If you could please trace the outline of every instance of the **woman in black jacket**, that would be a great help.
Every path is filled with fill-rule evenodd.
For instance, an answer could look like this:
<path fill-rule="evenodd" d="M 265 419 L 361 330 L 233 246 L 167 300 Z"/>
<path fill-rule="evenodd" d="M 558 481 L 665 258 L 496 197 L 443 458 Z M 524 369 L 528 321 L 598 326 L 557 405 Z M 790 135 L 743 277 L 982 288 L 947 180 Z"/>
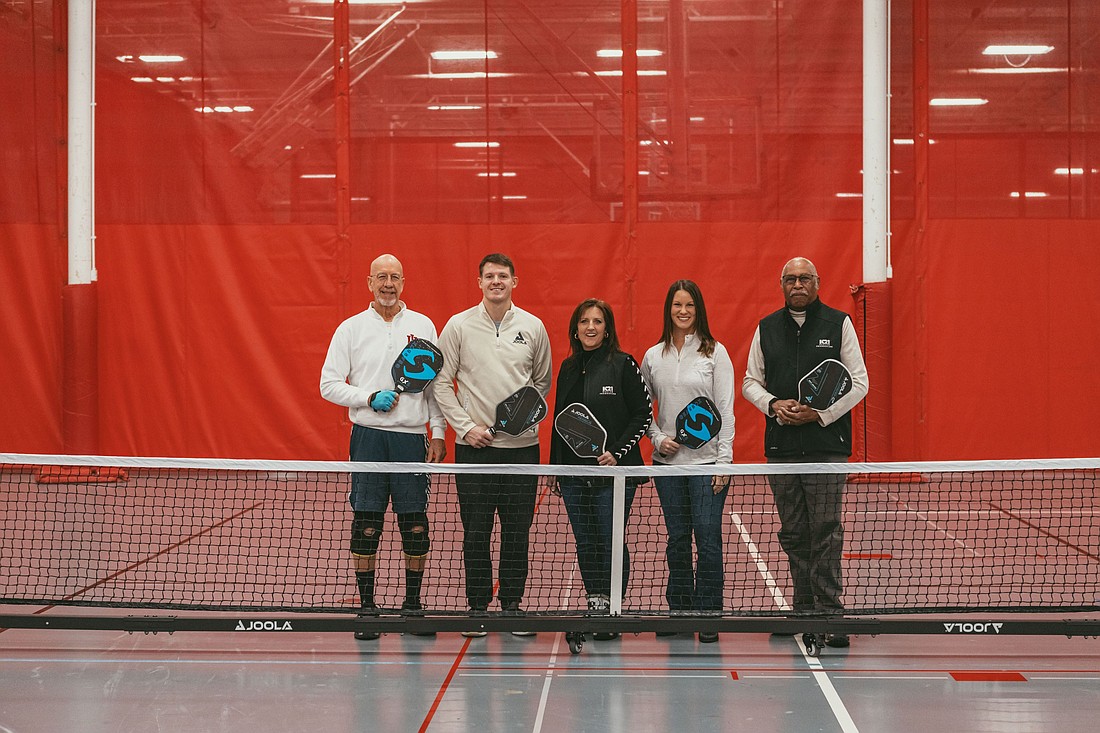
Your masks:
<path fill-rule="evenodd" d="M 643 465 L 639 444 L 652 419 L 650 397 L 636 361 L 619 346 L 612 309 L 605 301 L 588 299 L 576 306 L 569 323 L 571 355 L 563 361 L 557 378 L 555 416 L 572 403 L 581 403 L 588 407 L 607 432 L 605 451 L 596 458 L 579 458 L 555 431 L 551 444 L 551 463 L 570 465 Z M 559 486 L 576 542 L 579 566 L 586 591 L 589 611 L 605 611 L 609 608 L 613 497 L 611 477 L 561 476 Z M 628 516 L 638 482 L 627 479 L 626 510 Z M 624 542 L 623 587 L 625 591 L 629 563 Z M 612 634 L 598 634 L 596 639 L 613 638 Z"/>

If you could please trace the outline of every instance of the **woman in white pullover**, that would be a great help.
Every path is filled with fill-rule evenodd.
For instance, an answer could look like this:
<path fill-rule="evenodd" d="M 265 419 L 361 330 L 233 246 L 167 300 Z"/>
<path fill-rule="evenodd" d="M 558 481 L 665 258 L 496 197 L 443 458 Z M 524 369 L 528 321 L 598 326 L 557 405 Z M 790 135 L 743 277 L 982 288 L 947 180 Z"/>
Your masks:
<path fill-rule="evenodd" d="M 655 465 L 689 465 L 731 463 L 734 432 L 733 402 L 735 390 L 733 364 L 725 347 L 711 336 L 701 290 L 692 280 L 679 280 L 671 284 L 665 301 L 662 340 L 647 351 L 640 368 L 656 404 L 656 417 L 648 432 L 654 448 L 653 461 Z M 722 519 L 730 476 L 658 476 L 654 480 L 664 515 L 668 537 L 666 556 L 669 568 L 666 597 L 671 611 L 717 612 L 722 609 L 724 579 L 722 545 Z M 695 397 L 708 396 L 717 406 L 723 422 L 718 436 L 696 450 L 675 443 L 677 414 Z M 716 642 L 718 633 L 699 633 L 701 642 Z M 697 567 L 693 567 L 692 535 L 698 554 Z"/>

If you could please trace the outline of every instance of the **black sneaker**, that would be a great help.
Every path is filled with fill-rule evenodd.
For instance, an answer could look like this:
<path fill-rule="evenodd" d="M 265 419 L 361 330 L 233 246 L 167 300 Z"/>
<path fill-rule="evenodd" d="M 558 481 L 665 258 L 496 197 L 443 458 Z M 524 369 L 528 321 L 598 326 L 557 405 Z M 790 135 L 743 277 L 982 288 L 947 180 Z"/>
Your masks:
<path fill-rule="evenodd" d="M 380 632 L 370 631 L 362 631 L 358 630 L 354 632 L 354 638 L 361 641 L 370 640 L 376 640 L 380 638 Z M 357 615 L 359 617 L 375 617 L 379 615 L 377 607 L 372 603 L 361 608 Z"/>
<path fill-rule="evenodd" d="M 487 636 L 487 632 L 483 630 L 469 630 L 461 632 L 461 636 L 468 638 L 479 638 Z M 480 607 L 472 607 L 467 614 L 471 617 L 483 617 L 487 615 L 487 611 L 486 608 Z"/>
<path fill-rule="evenodd" d="M 699 632 L 698 639 L 700 643 L 713 643 L 717 642 L 719 638 L 719 634 L 716 632 Z"/>
<path fill-rule="evenodd" d="M 426 615 L 422 604 L 418 601 L 411 601 L 407 600 L 402 604 L 401 613 L 404 616 L 420 617 Z M 428 637 L 432 637 L 436 636 L 436 632 L 432 631 L 407 632 L 413 636 Z"/>
<path fill-rule="evenodd" d="M 511 617 L 521 617 L 526 615 L 526 612 L 521 609 L 519 601 L 511 601 L 502 605 L 502 616 Z M 512 631 L 511 634 L 518 637 L 526 637 L 535 636 L 537 632 L 527 631 Z"/>
<path fill-rule="evenodd" d="M 614 640 L 620 638 L 620 632 L 595 632 L 593 635 L 593 639 L 597 641 L 605 641 Z"/>
<path fill-rule="evenodd" d="M 824 636 L 824 642 L 827 646 L 835 648 L 846 648 L 850 646 L 849 634 L 836 634 L 826 633 Z"/>

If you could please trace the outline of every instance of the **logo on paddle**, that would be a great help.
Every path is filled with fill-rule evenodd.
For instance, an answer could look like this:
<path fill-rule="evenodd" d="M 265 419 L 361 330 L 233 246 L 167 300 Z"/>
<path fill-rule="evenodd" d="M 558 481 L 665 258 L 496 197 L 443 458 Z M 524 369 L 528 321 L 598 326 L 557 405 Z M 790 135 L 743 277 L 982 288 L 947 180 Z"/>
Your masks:
<path fill-rule="evenodd" d="M 407 347 L 402 353 L 401 357 L 404 363 L 404 374 L 407 378 L 429 380 L 434 378 L 438 373 L 432 366 L 436 356 L 431 351 L 419 348 Z"/>

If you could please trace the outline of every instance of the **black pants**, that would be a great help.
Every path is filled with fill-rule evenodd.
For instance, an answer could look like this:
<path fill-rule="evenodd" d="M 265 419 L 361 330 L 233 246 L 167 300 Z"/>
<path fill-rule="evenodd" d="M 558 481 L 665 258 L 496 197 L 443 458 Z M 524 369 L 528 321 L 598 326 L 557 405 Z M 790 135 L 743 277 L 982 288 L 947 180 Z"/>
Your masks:
<path fill-rule="evenodd" d="M 797 611 L 815 611 L 827 613 L 841 613 L 843 530 L 841 515 L 846 473 L 826 474 L 769 474 L 768 478 L 781 523 L 778 539 L 789 560 L 793 586 L 793 608 Z M 806 462 L 847 462 L 844 456 L 820 456 L 811 461 L 769 459 L 769 463 Z"/>
<path fill-rule="evenodd" d="M 463 545 L 467 600 L 471 609 L 485 610 L 493 597 L 492 560 L 490 546 L 495 514 L 500 517 L 501 534 L 498 576 L 500 585 L 498 595 L 502 607 L 522 600 L 528 575 L 529 536 L 536 501 L 538 476 L 498 474 L 456 474 L 455 479 L 464 533 Z M 540 455 L 538 445 L 524 448 L 479 448 L 458 444 L 455 451 L 455 463 L 506 464 L 538 464 Z"/>

